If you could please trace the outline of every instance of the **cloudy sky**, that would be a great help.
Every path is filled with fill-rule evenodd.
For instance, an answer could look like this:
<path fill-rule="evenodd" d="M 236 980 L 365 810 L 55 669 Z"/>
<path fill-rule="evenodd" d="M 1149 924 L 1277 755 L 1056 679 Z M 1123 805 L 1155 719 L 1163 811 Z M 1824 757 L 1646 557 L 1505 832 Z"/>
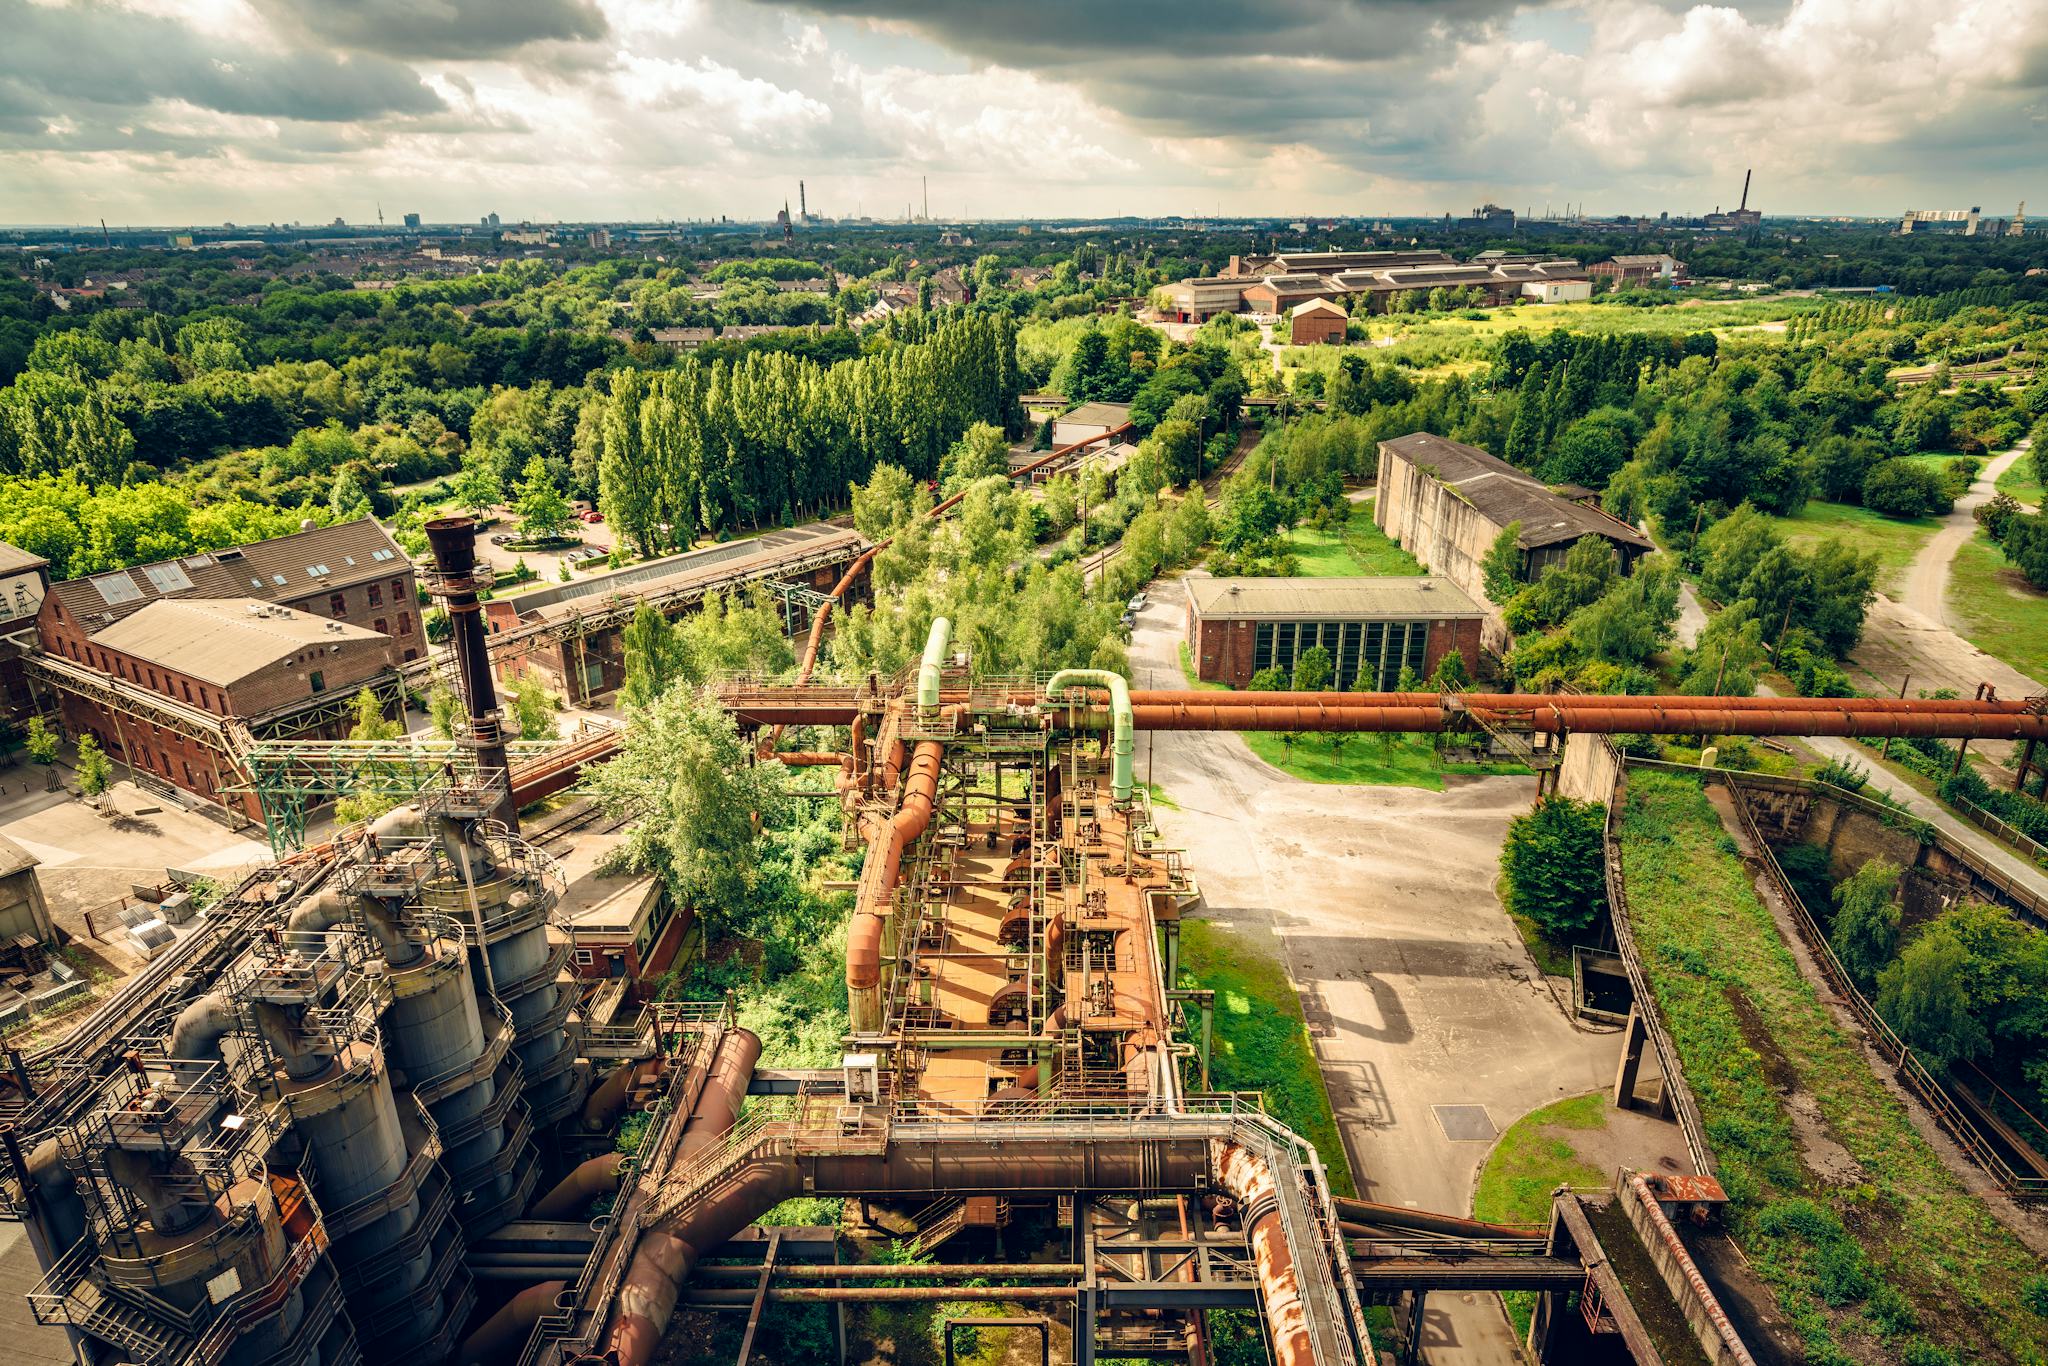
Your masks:
<path fill-rule="evenodd" d="M 767 217 L 806 180 L 814 212 L 899 216 L 928 175 L 933 216 L 1442 213 L 1493 199 L 1519 209 L 1582 202 L 1595 212 L 1694 212 L 1733 204 L 1748 165 L 1765 211 L 1870 213 L 1976 204 L 2001 214 L 2030 194 L 2048 217 L 2048 4 L 2041 0 L 1746 0 L 1716 5 L 1648 0 L 615 0 L 0 0 L 0 222 L 361 222 L 417 210 L 430 220 Z"/>

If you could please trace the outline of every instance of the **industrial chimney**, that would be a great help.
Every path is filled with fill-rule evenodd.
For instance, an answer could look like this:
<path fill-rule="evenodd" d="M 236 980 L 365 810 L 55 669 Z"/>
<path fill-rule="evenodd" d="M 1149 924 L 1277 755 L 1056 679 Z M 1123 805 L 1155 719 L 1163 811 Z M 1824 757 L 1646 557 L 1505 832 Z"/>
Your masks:
<path fill-rule="evenodd" d="M 479 785 L 499 788 L 493 816 L 516 833 L 518 829 L 516 806 L 512 796 L 509 766 L 477 590 L 473 519 L 465 515 L 431 520 L 425 526 L 434 565 L 428 580 L 429 592 L 443 604 L 451 619 L 451 643 L 456 659 L 458 681 L 467 716 L 464 741 L 472 750 Z"/>
<path fill-rule="evenodd" d="M 1747 198 L 1750 189 L 1751 177 L 1753 173 L 1753 168 L 1745 170 L 1745 181 L 1741 199 L 1737 212 L 1739 213 L 1746 210 Z"/>

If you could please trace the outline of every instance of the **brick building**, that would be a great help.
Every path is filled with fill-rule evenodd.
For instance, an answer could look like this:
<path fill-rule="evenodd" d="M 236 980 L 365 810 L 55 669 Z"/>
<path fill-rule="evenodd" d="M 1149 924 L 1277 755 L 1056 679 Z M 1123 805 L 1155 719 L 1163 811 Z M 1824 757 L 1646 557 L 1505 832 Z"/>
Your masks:
<path fill-rule="evenodd" d="M 1597 282 L 1606 281 L 1615 289 L 1652 284 L 1669 284 L 1685 275 L 1685 263 L 1665 254 L 1639 254 L 1635 255 L 1618 255 L 1608 260 L 1586 266 L 1587 273 Z"/>
<path fill-rule="evenodd" d="M 1522 553 L 1521 578 L 1531 582 L 1563 558 L 1575 541 L 1592 534 L 1614 546 L 1622 573 L 1630 572 L 1639 558 L 1654 548 L 1647 537 L 1621 521 L 1551 489 L 1525 471 L 1476 448 L 1427 433 L 1416 433 L 1380 443 L 1374 518 L 1377 525 L 1433 572 L 1444 576 L 1475 600 L 1485 604 L 1483 561 L 1505 528 L 1519 523 L 1517 544 Z M 1490 650 L 1503 650 L 1509 635 L 1498 608 L 1488 603 L 1485 645 Z"/>
<path fill-rule="evenodd" d="M 24 667 L 25 657 L 34 650 L 36 620 L 48 588 L 48 562 L 40 556 L 0 541 L 0 718 L 22 725 L 34 706 Z"/>
<path fill-rule="evenodd" d="M 1485 610 L 1450 580 L 1436 576 L 1383 576 L 1343 578 L 1190 578 L 1185 580 L 1188 598 L 1186 631 L 1199 679 L 1243 688 L 1258 671 L 1273 666 L 1290 676 L 1300 654 L 1319 644 L 1330 652 L 1336 673 L 1329 687 L 1349 691 L 1364 674 L 1364 690 L 1394 690 L 1404 667 L 1425 678 L 1454 647 L 1471 669 L 1479 659 Z"/>
<path fill-rule="evenodd" d="M 391 662 L 400 664 L 418 657 L 426 649 L 413 565 L 382 526 L 370 517 L 326 527 L 312 528 L 262 542 L 148 564 L 54 584 L 42 605 L 37 624 L 44 650 L 72 658 L 89 637 L 158 599 L 255 599 L 390 636 Z"/>
<path fill-rule="evenodd" d="M 1342 306 L 1319 297 L 1294 307 L 1289 314 L 1289 342 L 1294 345 L 1340 344 L 1345 341 L 1349 324 L 1349 314 Z"/>
<path fill-rule="evenodd" d="M 346 728 L 352 694 L 366 684 L 387 695 L 396 693 L 396 668 L 427 650 L 412 564 L 378 523 L 368 518 L 255 543 L 53 584 L 41 602 L 35 623 L 39 648 L 29 664 L 57 699 L 60 719 L 68 733 L 93 735 L 106 751 L 144 775 L 256 815 L 253 797 L 226 791 L 243 779 L 238 752 L 253 738 L 338 737 Z"/>
<path fill-rule="evenodd" d="M 239 777 L 224 724 L 220 741 L 209 740 L 199 728 L 168 725 L 113 701 L 140 691 L 169 700 L 173 708 L 262 727 L 271 734 L 338 739 L 346 727 L 346 701 L 362 686 L 383 684 L 393 677 L 390 639 L 372 630 L 251 598 L 185 600 L 158 598 L 80 642 L 64 640 L 64 657 L 121 684 L 96 697 L 81 689 L 59 689 L 59 710 L 65 729 L 74 736 L 91 734 L 111 756 L 210 800 L 241 804 L 241 797 L 222 794 Z"/>
<path fill-rule="evenodd" d="M 610 871 L 611 860 L 626 837 L 617 832 L 579 838 L 561 860 L 565 889 L 559 912 L 573 939 L 572 962 L 576 976 L 587 978 L 623 978 L 635 982 L 651 981 L 675 966 L 680 953 L 687 962 L 701 936 L 693 914 L 687 907 L 679 907 L 661 879 L 644 873 Z"/>

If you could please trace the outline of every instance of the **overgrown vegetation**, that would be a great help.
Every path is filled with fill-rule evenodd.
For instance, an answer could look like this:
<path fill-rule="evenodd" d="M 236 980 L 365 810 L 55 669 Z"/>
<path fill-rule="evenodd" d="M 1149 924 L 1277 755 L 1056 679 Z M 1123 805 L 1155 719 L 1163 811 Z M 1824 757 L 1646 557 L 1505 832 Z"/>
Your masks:
<path fill-rule="evenodd" d="M 1687 776 L 1640 771 L 1630 774 L 1622 827 L 1622 854 L 1638 939 L 1656 996 L 1703 1114 L 1736 1233 L 1751 1264 L 1776 1294 L 1815 1362 L 1849 1363 L 1869 1340 L 1895 1361 L 1979 1358 L 2032 1364 L 2048 1358 L 2048 1321 L 2023 1306 L 2022 1293 L 2038 1262 L 1940 1160 L 1803 977 L 1696 781 Z M 1804 1156 L 1822 1142 L 1840 1146 L 1840 1159 L 1816 1167 Z M 1793 1096 L 1816 1118 L 1794 1120 Z"/>

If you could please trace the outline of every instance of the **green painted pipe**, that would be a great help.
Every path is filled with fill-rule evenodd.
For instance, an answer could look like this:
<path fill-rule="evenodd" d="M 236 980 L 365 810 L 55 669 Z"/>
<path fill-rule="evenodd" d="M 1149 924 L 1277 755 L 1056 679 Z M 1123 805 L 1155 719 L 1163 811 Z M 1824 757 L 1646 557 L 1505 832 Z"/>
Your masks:
<path fill-rule="evenodd" d="M 919 707 L 926 710 L 935 709 L 939 706 L 942 669 L 950 641 L 950 621 L 944 616 L 933 619 L 918 672 L 917 699 Z"/>
<path fill-rule="evenodd" d="M 1067 669 L 1056 672 L 1046 685 L 1046 695 L 1049 701 L 1070 685 L 1106 687 L 1110 693 L 1113 722 L 1113 799 L 1118 803 L 1129 802 L 1133 792 L 1134 720 L 1126 679 L 1111 671 L 1096 669 Z"/>

